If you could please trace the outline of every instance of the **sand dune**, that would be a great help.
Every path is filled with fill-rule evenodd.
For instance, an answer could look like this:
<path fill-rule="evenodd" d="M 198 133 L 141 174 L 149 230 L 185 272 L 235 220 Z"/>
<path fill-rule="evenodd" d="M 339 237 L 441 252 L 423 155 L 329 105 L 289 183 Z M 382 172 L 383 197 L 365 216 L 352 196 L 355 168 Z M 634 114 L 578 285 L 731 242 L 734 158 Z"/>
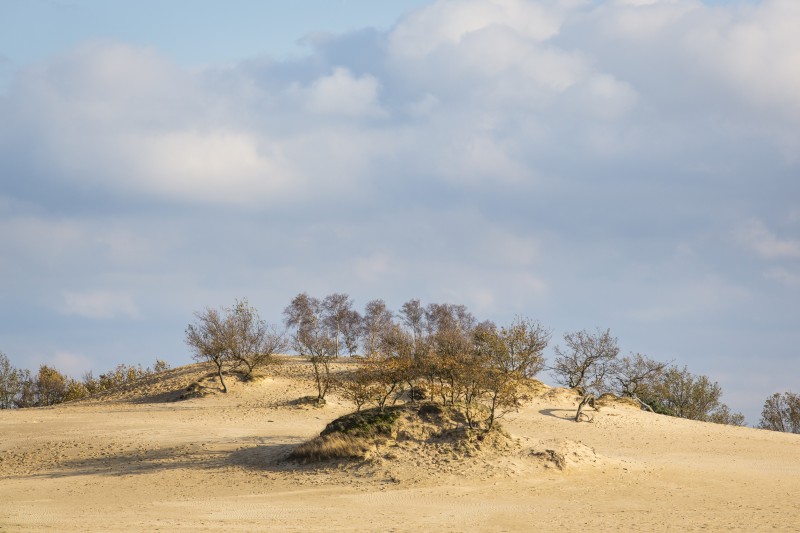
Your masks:
<path fill-rule="evenodd" d="M 298 465 L 283 460 L 296 445 L 318 434 L 328 422 L 353 409 L 333 396 L 322 409 L 299 404 L 295 400 L 313 392 L 311 384 L 301 379 L 305 364 L 292 357 L 268 377 L 254 383 L 230 382 L 230 394 L 216 394 L 201 365 L 181 368 L 91 400 L 49 408 L 0 411 L 0 531 L 553 531 L 800 530 L 800 436 L 689 421 L 641 412 L 621 402 L 601 407 L 591 423 L 574 423 L 576 400 L 570 390 L 546 389 L 502 421 L 510 442 L 504 449 L 487 449 L 475 454 L 421 454 L 392 442 L 365 462 Z M 199 387 L 195 397 L 173 402 L 198 380 L 209 389 Z"/>

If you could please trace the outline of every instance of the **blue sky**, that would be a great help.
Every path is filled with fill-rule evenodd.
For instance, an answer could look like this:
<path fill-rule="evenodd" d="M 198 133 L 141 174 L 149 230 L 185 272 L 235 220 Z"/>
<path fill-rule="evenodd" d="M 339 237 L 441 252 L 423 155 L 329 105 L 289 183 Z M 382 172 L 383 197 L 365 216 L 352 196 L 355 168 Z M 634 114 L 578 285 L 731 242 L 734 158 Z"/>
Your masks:
<path fill-rule="evenodd" d="M 624 350 L 676 362 L 720 382 L 727 402 L 754 424 L 769 393 L 799 389 L 800 213 L 800 7 L 792 0 L 704 3 L 692 0 L 467 0 L 451 1 L 135 2 L 0 0 L 0 347 L 18 367 L 53 364 L 77 376 L 89 368 L 101 373 L 117 363 L 190 362 L 182 332 L 196 310 L 246 297 L 273 323 L 295 293 L 349 292 L 360 308 L 371 298 L 384 298 L 394 310 L 408 299 L 466 304 L 478 317 L 505 322 L 520 313 L 551 327 L 555 345 L 568 330 L 610 328 Z"/>

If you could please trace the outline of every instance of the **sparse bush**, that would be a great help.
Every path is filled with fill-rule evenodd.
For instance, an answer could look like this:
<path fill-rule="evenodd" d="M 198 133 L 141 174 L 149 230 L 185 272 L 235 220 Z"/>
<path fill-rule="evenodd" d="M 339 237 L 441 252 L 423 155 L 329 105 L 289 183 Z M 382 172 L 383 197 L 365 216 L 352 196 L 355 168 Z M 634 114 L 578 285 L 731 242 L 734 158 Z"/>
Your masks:
<path fill-rule="evenodd" d="M 354 371 L 341 376 L 337 380 L 336 386 L 337 390 L 342 397 L 352 402 L 356 405 L 356 412 L 360 411 L 363 406 L 375 400 L 379 395 L 379 388 L 375 382 L 375 378 L 365 367 L 360 367 Z"/>
<path fill-rule="evenodd" d="M 36 398 L 35 405 L 40 406 L 49 406 L 63 402 L 67 389 L 67 378 L 57 370 L 46 365 L 41 365 L 37 375 L 35 383 Z"/>
<path fill-rule="evenodd" d="M 696 420 L 735 425 L 744 425 L 744 416 L 740 413 L 732 413 L 727 405 L 719 401 L 723 391 L 717 382 L 713 382 L 705 375 L 695 375 L 688 371 L 688 367 L 680 368 L 673 366 L 664 371 L 659 378 L 647 387 L 643 400 L 649 403 L 655 410 L 674 416 Z"/>
<path fill-rule="evenodd" d="M 800 395 L 790 392 L 775 393 L 766 400 L 763 408 L 759 427 L 765 429 L 800 434 Z"/>
<path fill-rule="evenodd" d="M 68 377 L 66 389 L 63 401 L 67 402 L 87 398 L 90 394 L 85 384 Z"/>
<path fill-rule="evenodd" d="M 164 372 L 170 369 L 171 367 L 169 363 L 160 359 L 157 359 L 153 367 L 153 373 L 159 373 Z"/>

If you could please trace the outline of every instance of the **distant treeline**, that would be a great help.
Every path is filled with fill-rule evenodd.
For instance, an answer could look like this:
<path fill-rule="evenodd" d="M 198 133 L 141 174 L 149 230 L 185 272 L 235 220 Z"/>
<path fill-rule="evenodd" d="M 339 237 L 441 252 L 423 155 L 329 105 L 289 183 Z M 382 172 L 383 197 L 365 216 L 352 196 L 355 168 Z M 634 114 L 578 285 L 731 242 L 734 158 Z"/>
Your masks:
<path fill-rule="evenodd" d="M 744 417 L 721 402 L 722 388 L 708 377 L 636 352 L 621 357 L 617 339 L 607 330 L 566 332 L 562 343 L 554 346 L 552 362 L 543 356 L 552 333 L 538 322 L 520 316 L 506 326 L 479 320 L 463 305 L 431 303 L 423 306 L 417 298 L 408 301 L 395 313 L 380 299 L 370 300 L 360 313 L 347 294 L 335 293 L 320 299 L 301 292 L 283 310 L 285 330 L 265 322 L 247 300 L 237 300 L 232 307 L 209 308 L 195 313 L 196 320 L 187 326 L 184 339 L 198 361 L 214 363 L 222 392 L 228 392 L 223 377 L 235 370 L 244 380 L 252 377 L 254 371 L 280 361 L 273 356 L 290 348 L 310 361 L 310 375 L 317 392 L 316 401 L 321 404 L 331 389 L 353 402 L 357 410 L 370 404 L 382 409 L 389 403 L 427 399 L 462 411 L 470 427 L 491 427 L 495 419 L 518 405 L 533 377 L 546 370 L 556 383 L 576 390 L 586 398 L 609 393 L 636 400 L 642 407 L 666 415 L 725 424 L 745 425 Z M 83 398 L 169 368 L 165 362 L 157 361 L 153 369 L 121 365 L 95 379 L 90 372 L 77 381 L 44 364 L 37 373 L 11 367 L 8 358 L 0 352 L 0 408 L 43 406 Z M 800 433 L 800 396 L 789 392 L 774 394 L 765 401 L 759 428 Z M 341 355 L 357 356 L 355 371 L 332 373 L 330 364 Z"/>
<path fill-rule="evenodd" d="M 114 369 L 95 378 L 91 372 L 85 373 L 81 380 L 74 379 L 47 365 L 41 365 L 35 374 L 29 370 L 14 368 L 5 354 L 0 351 L 0 409 L 49 406 L 64 402 L 86 398 L 94 394 L 119 387 L 143 377 L 166 370 L 170 367 L 165 361 L 157 360 L 153 368 L 143 368 L 139 365 L 135 366 L 119 365 Z"/>

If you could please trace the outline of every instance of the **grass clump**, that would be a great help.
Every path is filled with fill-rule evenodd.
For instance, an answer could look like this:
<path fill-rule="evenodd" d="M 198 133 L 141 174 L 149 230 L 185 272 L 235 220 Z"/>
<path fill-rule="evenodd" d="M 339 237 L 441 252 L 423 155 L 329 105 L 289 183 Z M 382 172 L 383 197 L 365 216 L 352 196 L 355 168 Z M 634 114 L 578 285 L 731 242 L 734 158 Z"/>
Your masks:
<path fill-rule="evenodd" d="M 316 437 L 294 449 L 288 457 L 289 460 L 298 461 L 303 463 L 316 462 L 338 459 L 349 459 L 362 458 L 371 446 L 362 438 L 340 433 L 335 433 Z"/>
<path fill-rule="evenodd" d="M 383 409 L 375 408 L 345 415 L 329 423 L 319 436 L 339 434 L 368 439 L 382 436 L 391 438 L 393 425 L 404 410 L 404 406 L 391 406 Z"/>
<path fill-rule="evenodd" d="M 305 463 L 344 459 L 363 459 L 369 450 L 373 448 L 377 440 L 384 440 L 391 437 L 393 425 L 403 411 L 403 406 L 388 407 L 383 410 L 377 408 L 349 414 L 341 417 L 328 424 L 320 435 L 300 445 L 294 449 L 287 459 Z"/>

